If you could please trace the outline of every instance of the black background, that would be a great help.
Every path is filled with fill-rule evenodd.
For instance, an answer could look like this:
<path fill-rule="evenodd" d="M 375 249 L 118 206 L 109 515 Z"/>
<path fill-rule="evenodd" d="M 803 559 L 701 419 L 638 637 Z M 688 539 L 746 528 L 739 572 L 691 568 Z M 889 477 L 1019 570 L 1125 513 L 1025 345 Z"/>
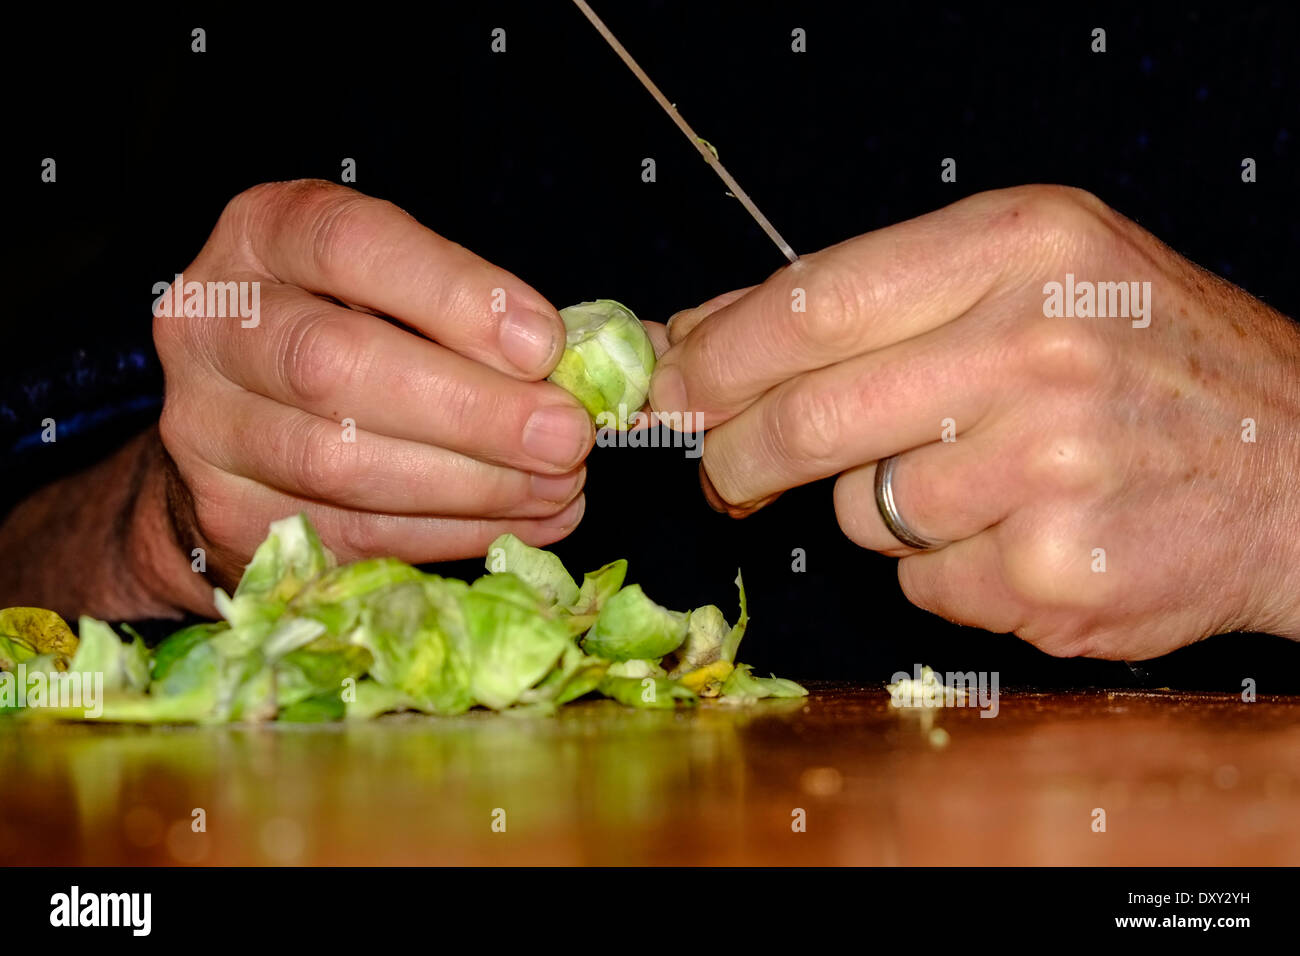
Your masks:
<path fill-rule="evenodd" d="M 567 0 L 427 4 L 397 14 L 364 7 L 288 15 L 193 12 L 74 21 L 54 5 L 9 32 L 10 239 L 4 399 L 0 405 L 6 508 L 26 489 L 90 463 L 155 418 L 162 382 L 148 343 L 151 288 L 191 262 L 230 196 L 263 180 L 339 176 L 343 157 L 356 158 L 359 190 L 394 201 L 430 227 L 519 275 L 559 306 L 597 297 L 616 297 L 650 320 L 766 277 L 785 261 L 583 17 Z M 1294 257 L 1299 249 L 1297 15 L 1283 7 L 1047 9 L 606 0 L 592 4 L 798 251 L 806 252 L 934 209 L 976 192 L 1033 181 L 1086 187 L 1181 252 L 1291 315 L 1300 314 Z M 804 487 L 741 523 L 712 513 L 699 495 L 695 462 L 673 449 L 596 449 L 590 461 L 585 522 L 557 551 L 577 571 L 623 556 L 651 596 L 674 608 L 714 602 L 734 616 L 733 576 L 743 566 L 754 619 L 743 656 L 758 667 L 792 677 L 882 680 L 921 661 L 941 670 L 1001 670 L 1003 685 L 1141 684 L 1240 689 L 1242 677 L 1256 677 L 1261 692 L 1300 690 L 1300 646 L 1274 637 L 1229 635 L 1132 669 L 1122 663 L 1052 659 L 1016 639 L 953 626 L 907 605 L 898 588 L 894 561 L 857 550 L 834 525 L 830 481 Z M 84 423 L 47 447 L 30 441 L 46 413 Z M 43 157 L 58 159 L 57 185 L 39 182 Z M 1257 158 L 1259 182 L 1241 183 L 1241 157 Z M 941 158 L 957 158 L 958 182 L 940 182 Z M 1108 52 L 1090 53 L 1091 29 L 1106 28 Z M 193 27 L 207 29 L 207 53 L 190 52 Z M 507 53 L 490 52 L 492 28 L 507 30 Z M 807 54 L 790 52 L 793 28 L 807 30 Z M 657 160 L 657 183 L 641 182 L 642 158 Z M 791 571 L 792 549 L 806 549 L 807 572 Z M 472 577 L 475 562 L 440 569 Z"/>

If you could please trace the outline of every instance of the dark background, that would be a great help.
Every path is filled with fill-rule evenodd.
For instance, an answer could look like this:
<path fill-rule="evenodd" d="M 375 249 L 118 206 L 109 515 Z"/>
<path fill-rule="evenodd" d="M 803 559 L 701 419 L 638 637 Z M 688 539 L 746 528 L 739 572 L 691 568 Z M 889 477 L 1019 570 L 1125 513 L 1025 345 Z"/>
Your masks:
<path fill-rule="evenodd" d="M 397 202 L 427 225 L 519 275 L 559 306 L 597 297 L 616 297 L 650 320 L 768 276 L 785 260 L 568 0 L 527 2 L 434 3 L 390 16 L 373 7 L 291 16 L 214 14 L 211 10 L 74 22 L 53 5 L 8 33 L 11 242 L 0 424 L 4 487 L 0 511 L 52 477 L 84 467 L 157 418 L 162 382 L 149 339 L 151 288 L 191 262 L 230 196 L 258 182 L 307 176 L 338 180 L 344 156 L 358 160 L 358 189 Z M 595 8 L 796 249 L 803 253 L 943 206 L 971 193 L 1035 181 L 1085 187 L 1177 249 L 1290 315 L 1300 314 L 1295 258 L 1300 242 L 1295 139 L 1299 131 L 1295 12 L 1247 5 L 1145 12 L 1127 7 L 1035 10 L 813 3 L 593 1 Z M 676 449 L 596 449 L 590 461 L 585 522 L 555 549 L 577 571 L 623 555 L 649 593 L 673 608 L 715 602 L 734 617 L 734 569 L 744 566 L 753 617 L 744 659 L 791 677 L 880 680 L 923 661 L 940 670 L 1001 670 L 1003 686 L 1092 684 L 1238 688 L 1247 675 L 1264 691 L 1300 690 L 1300 644 L 1263 636 L 1224 635 L 1133 670 L 1123 663 L 1052 659 L 1016 639 L 950 625 L 905 603 L 890 560 L 856 549 L 835 526 L 829 481 L 803 488 L 741 523 L 712 513 L 700 497 L 695 463 Z M 61 422 L 56 446 L 36 437 L 47 414 Z M 1259 182 L 1241 183 L 1241 157 L 1257 158 Z M 57 158 L 58 184 L 39 182 L 43 157 Z M 958 183 L 940 183 L 940 160 L 957 158 Z M 207 53 L 190 53 L 192 27 L 207 29 Z M 1106 28 L 1108 53 L 1090 53 L 1090 31 Z M 808 53 L 790 52 L 792 28 L 806 29 Z M 507 30 L 507 53 L 490 52 L 492 28 Z M 657 160 L 657 183 L 640 181 L 642 158 Z M 806 549 L 807 572 L 791 571 L 792 549 Z M 470 577 L 478 565 L 466 561 L 440 570 Z"/>

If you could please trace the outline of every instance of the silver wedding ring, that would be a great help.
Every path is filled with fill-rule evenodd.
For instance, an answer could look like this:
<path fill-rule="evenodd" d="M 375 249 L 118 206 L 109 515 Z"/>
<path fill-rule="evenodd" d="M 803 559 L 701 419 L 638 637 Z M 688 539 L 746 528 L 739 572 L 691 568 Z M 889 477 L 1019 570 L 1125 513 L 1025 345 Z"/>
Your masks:
<path fill-rule="evenodd" d="M 876 471 L 874 488 L 876 501 L 881 517 L 890 531 L 903 545 L 918 550 L 932 550 L 946 543 L 926 538 L 910 528 L 900 515 L 894 497 L 892 482 L 897 456 L 891 456 L 878 462 Z"/>

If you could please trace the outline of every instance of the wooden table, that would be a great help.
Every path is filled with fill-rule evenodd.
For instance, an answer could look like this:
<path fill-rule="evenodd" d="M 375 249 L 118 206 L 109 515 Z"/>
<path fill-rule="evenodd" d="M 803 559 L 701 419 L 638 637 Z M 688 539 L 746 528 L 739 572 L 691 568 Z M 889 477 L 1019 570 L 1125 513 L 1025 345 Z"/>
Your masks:
<path fill-rule="evenodd" d="M 923 712 L 893 709 L 884 689 L 815 683 L 809 699 L 673 712 L 631 711 L 603 701 L 574 705 L 552 720 L 473 713 L 453 720 L 402 716 L 351 726 L 149 728 L 0 722 L 0 864 L 671 864 L 1300 864 L 1300 699 L 1161 692 L 1003 693 L 993 720 L 968 707 Z M 1106 832 L 1093 832 L 1096 808 L 1105 810 Z"/>

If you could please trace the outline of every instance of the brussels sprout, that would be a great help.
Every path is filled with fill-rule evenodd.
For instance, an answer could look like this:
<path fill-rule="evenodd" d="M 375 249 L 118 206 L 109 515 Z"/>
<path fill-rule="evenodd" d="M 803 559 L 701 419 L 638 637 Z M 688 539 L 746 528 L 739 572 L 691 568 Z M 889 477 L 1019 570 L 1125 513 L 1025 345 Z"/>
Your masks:
<path fill-rule="evenodd" d="M 651 373 L 655 365 L 655 352 L 645 328 L 630 309 L 613 300 L 602 299 L 565 308 L 560 311 L 566 327 L 566 349 L 549 380 L 570 392 L 583 404 L 599 425 L 626 430 L 628 417 L 643 406 L 647 398 Z"/>

